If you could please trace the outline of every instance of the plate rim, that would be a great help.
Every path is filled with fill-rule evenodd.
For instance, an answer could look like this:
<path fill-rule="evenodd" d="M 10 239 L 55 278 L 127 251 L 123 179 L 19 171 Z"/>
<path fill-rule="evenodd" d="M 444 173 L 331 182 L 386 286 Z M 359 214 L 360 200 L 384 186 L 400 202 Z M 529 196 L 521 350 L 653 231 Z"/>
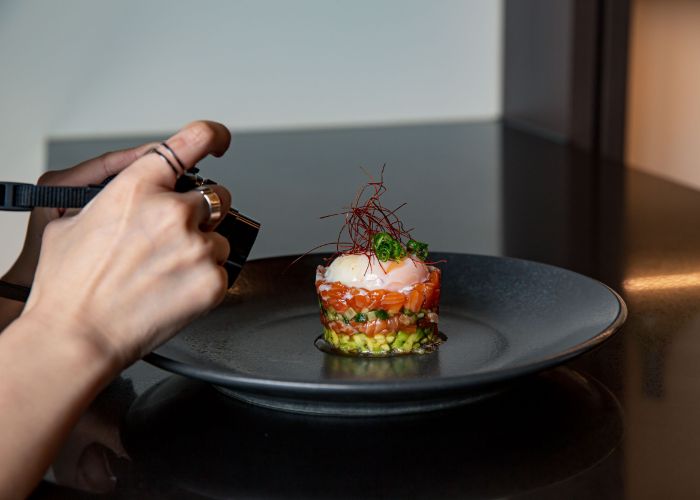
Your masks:
<path fill-rule="evenodd" d="M 401 380 L 384 380 L 330 381 L 318 382 L 263 378 L 240 374 L 233 371 L 222 373 L 222 367 L 209 367 L 195 363 L 187 363 L 170 358 L 154 351 L 146 355 L 143 360 L 161 369 L 221 386 L 243 392 L 285 393 L 294 392 L 298 394 L 325 396 L 349 395 L 370 396 L 392 394 L 404 396 L 428 390 L 437 395 L 449 392 L 462 391 L 467 392 L 499 384 L 563 364 L 603 344 L 623 325 L 628 316 L 628 308 L 622 297 L 613 289 L 600 281 L 572 270 L 537 261 L 505 256 L 457 252 L 435 252 L 435 253 L 513 261 L 547 267 L 573 274 L 603 286 L 618 303 L 618 311 L 616 317 L 605 329 L 594 336 L 567 349 L 535 362 L 525 363 L 495 370 L 463 375 L 421 379 Z M 248 262 L 257 262 L 273 260 L 286 260 L 299 257 L 295 254 L 254 259 Z M 325 254 L 308 254 L 320 257 Z"/>

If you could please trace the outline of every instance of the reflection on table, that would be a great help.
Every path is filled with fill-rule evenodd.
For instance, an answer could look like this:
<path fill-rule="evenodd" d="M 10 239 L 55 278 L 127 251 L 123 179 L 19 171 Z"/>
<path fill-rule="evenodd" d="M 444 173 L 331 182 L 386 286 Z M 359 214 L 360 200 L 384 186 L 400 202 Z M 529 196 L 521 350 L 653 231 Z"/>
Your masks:
<path fill-rule="evenodd" d="M 419 415 L 373 418 L 312 417 L 258 408 L 227 397 L 205 384 L 173 376 L 139 397 L 128 413 L 123 439 L 132 461 L 116 489 L 146 495 L 157 493 L 171 499 L 197 495 L 203 498 L 260 496 L 266 498 L 283 497 L 291 491 L 300 498 L 328 497 L 339 498 L 380 496 L 430 498 L 491 498 L 536 491 L 600 466 L 619 445 L 622 434 L 622 418 L 618 402 L 600 383 L 577 372 L 562 368 L 530 379 L 499 396 L 455 410 Z M 148 478 L 155 475 L 168 478 L 150 486 Z"/>

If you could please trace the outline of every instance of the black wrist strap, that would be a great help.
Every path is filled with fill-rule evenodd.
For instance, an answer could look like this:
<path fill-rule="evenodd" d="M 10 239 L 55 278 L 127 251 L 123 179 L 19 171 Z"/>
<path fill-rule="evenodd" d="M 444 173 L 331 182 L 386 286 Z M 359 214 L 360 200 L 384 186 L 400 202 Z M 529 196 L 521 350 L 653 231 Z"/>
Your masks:
<path fill-rule="evenodd" d="M 35 207 L 66 208 L 80 208 L 84 206 L 101 190 L 103 186 L 84 186 L 80 187 L 64 186 L 38 186 L 24 183 L 6 182 L 0 182 L 0 210 L 7 211 L 28 211 Z M 17 285 L 0 280 L 0 297 L 23 302 L 27 300 L 31 289 L 25 286 Z"/>
<path fill-rule="evenodd" d="M 30 293 L 31 289 L 25 286 L 13 284 L 2 280 L 0 280 L 0 297 L 22 302 L 26 302 Z"/>
<path fill-rule="evenodd" d="M 81 208 L 97 195 L 104 186 L 96 185 L 76 187 L 72 186 L 39 186 L 25 183 L 7 182 L 0 182 L 0 211 L 28 211 L 35 207 L 66 208 Z M 0 280 L 0 297 L 23 302 L 27 301 L 31 288 L 21 285 L 17 285 Z"/>
<path fill-rule="evenodd" d="M 30 184 L 10 182 L 0 182 L 0 210 L 9 211 L 28 211 L 35 207 L 70 208 L 80 208 L 84 206 L 95 196 L 99 193 L 104 185 L 77 186 L 38 186 Z"/>

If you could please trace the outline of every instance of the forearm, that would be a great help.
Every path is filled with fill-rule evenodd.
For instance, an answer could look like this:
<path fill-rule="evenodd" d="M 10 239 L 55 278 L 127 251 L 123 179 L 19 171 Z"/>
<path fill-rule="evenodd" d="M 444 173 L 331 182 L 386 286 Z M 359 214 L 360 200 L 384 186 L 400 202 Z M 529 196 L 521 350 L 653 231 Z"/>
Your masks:
<path fill-rule="evenodd" d="M 18 318 L 0 336 L 0 469 L 0 498 L 25 497 L 43 475 L 62 442 L 83 411 L 100 390 L 119 370 L 118 364 L 98 345 L 91 343 L 88 334 L 76 321 L 71 322 L 29 313 Z"/>
<path fill-rule="evenodd" d="M 202 121 L 189 124 L 165 143 L 109 154 L 62 172 L 48 173 L 41 178 L 48 185 L 85 185 L 101 182 L 105 175 L 120 174 L 74 217 L 62 217 L 53 209 L 34 209 L 26 241 L 15 270 L 22 271 L 26 285 L 32 282 L 32 292 L 21 316 L 0 334 L 0 498 L 25 496 L 41 477 L 63 440 L 89 402 L 121 367 L 157 347 L 194 318 L 216 306 L 225 296 L 228 276 L 222 266 L 230 252 L 229 242 L 210 226 L 215 221 L 210 202 L 205 203 L 201 191 L 175 192 L 177 178 L 208 155 L 222 156 L 230 142 L 230 134 L 224 125 Z M 225 215 L 230 204 L 230 194 L 224 187 L 212 185 Z"/>

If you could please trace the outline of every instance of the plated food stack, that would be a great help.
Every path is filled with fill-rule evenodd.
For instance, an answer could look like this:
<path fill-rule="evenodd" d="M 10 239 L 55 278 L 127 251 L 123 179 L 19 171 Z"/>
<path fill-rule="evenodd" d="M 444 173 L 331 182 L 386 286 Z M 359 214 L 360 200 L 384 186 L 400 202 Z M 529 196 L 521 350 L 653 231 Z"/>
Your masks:
<path fill-rule="evenodd" d="M 438 334 L 438 306 L 440 291 L 440 269 L 425 266 L 426 280 L 406 284 L 396 291 L 383 288 L 374 289 L 363 286 L 368 281 L 379 281 L 395 272 L 396 267 L 422 266 L 407 258 L 400 262 L 385 264 L 386 274 L 376 262 L 373 267 L 379 268 L 368 272 L 370 279 L 355 286 L 346 286 L 347 281 L 334 281 L 326 276 L 335 274 L 336 269 L 344 265 L 345 259 L 339 256 L 329 268 L 318 267 L 316 285 L 321 307 L 321 321 L 324 327 L 324 339 L 338 349 L 347 353 L 377 354 L 421 352 L 434 348 L 440 341 Z"/>
<path fill-rule="evenodd" d="M 352 206 L 345 213 L 345 223 L 337 244 L 338 251 L 328 266 L 318 266 L 315 282 L 320 304 L 324 338 L 333 348 L 347 354 L 375 356 L 431 352 L 442 341 L 438 331 L 438 320 L 441 272 L 427 261 L 428 245 L 412 239 L 396 216 L 397 209 L 389 210 L 381 206 L 379 199 L 386 189 L 381 181 L 369 183 L 357 196 Z M 348 244 L 339 241 L 345 231 L 351 240 Z M 373 191 L 367 200 L 363 202 L 363 196 L 368 187 Z"/>

